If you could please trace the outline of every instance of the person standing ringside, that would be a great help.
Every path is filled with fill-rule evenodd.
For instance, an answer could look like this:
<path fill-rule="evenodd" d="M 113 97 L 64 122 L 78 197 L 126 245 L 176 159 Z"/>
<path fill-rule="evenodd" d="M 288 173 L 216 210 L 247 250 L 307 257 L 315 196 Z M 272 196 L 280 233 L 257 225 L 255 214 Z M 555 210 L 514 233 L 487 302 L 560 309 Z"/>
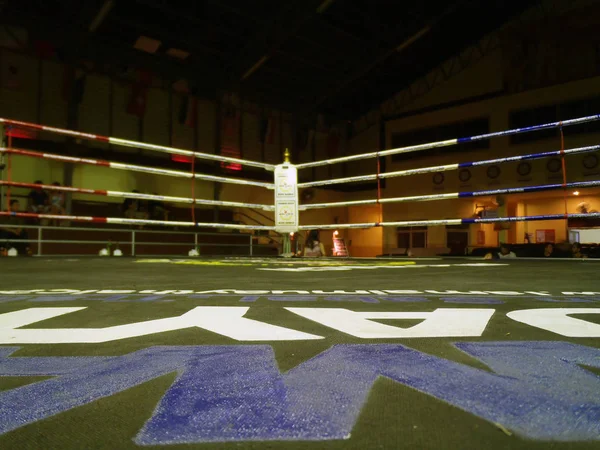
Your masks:
<path fill-rule="evenodd" d="M 311 230 L 308 235 L 305 242 L 304 255 L 306 257 L 321 257 L 325 256 L 325 250 L 323 244 L 319 240 L 319 234 L 318 230 Z"/>

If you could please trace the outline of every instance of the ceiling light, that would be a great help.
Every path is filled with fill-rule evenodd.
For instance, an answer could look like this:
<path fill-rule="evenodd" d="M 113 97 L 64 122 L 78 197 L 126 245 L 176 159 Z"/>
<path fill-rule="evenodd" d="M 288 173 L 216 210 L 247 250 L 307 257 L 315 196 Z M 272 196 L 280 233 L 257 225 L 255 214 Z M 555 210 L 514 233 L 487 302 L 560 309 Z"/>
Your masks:
<path fill-rule="evenodd" d="M 153 54 L 157 51 L 161 44 L 161 41 L 156 40 L 146 36 L 139 36 L 134 46 L 135 49 L 143 51 L 149 53 Z"/>
<path fill-rule="evenodd" d="M 183 60 L 187 59 L 190 55 L 190 53 L 184 50 L 175 48 L 169 48 L 166 52 L 166 54 L 170 56 L 178 59 Z"/>
<path fill-rule="evenodd" d="M 575 196 L 579 196 L 580 192 L 578 191 L 574 191 L 573 194 Z"/>

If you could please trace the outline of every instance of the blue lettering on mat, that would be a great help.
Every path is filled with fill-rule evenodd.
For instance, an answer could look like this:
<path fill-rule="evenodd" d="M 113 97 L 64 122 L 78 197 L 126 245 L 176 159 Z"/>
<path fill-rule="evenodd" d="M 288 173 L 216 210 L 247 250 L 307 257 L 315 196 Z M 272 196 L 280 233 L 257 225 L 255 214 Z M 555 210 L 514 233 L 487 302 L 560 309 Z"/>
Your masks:
<path fill-rule="evenodd" d="M 600 367 L 600 349 L 563 342 L 470 342 L 455 344 L 459 349 L 486 364 L 493 373 L 430 355 L 397 344 L 337 345 L 284 374 L 279 372 L 272 348 L 266 345 L 153 347 L 119 357 L 9 357 L 17 348 L 0 348 L 0 376 L 37 375 L 56 375 L 55 378 L 0 392 L 0 434 L 116 393 L 169 373 L 178 372 L 178 377 L 135 439 L 141 445 L 258 440 L 324 440 L 348 438 L 375 380 L 382 375 L 490 421 L 497 423 L 526 438 L 546 440 L 600 440 L 600 377 L 579 366 Z"/>
<path fill-rule="evenodd" d="M 504 304 L 505 302 L 497 298 L 487 297 L 443 297 L 439 299 L 446 303 L 469 304 Z"/>
<path fill-rule="evenodd" d="M 379 303 L 378 299 L 373 297 L 364 296 L 346 295 L 340 296 L 328 296 L 324 297 L 324 301 L 347 302 L 352 302 L 373 303 Z"/>
<path fill-rule="evenodd" d="M 316 296 L 306 295 L 277 295 L 275 296 L 269 296 L 267 297 L 269 301 L 279 301 L 286 302 L 291 301 L 289 302 L 298 301 L 317 301 L 317 297 Z"/>
<path fill-rule="evenodd" d="M 431 301 L 429 299 L 424 297 L 396 296 L 382 296 L 378 298 L 383 301 L 398 302 L 427 302 Z"/>
<path fill-rule="evenodd" d="M 438 299 L 447 303 L 482 304 L 500 304 L 505 302 L 497 297 L 480 297 L 456 296 L 439 298 L 438 294 L 427 297 L 406 295 L 402 296 L 395 295 L 383 296 L 359 296 L 352 294 L 336 296 L 325 296 L 321 294 L 301 295 L 283 294 L 285 295 L 247 295 L 239 297 L 238 301 L 248 303 L 255 302 L 265 299 L 272 301 L 331 301 L 372 303 L 387 302 L 408 303 L 427 302 Z M 52 294 L 54 295 L 0 295 L 0 303 L 6 303 L 22 301 L 46 303 L 57 302 L 89 301 L 108 302 L 138 302 L 142 303 L 155 302 L 163 302 L 164 300 L 217 299 L 228 297 L 235 299 L 237 295 L 216 294 L 212 295 L 200 294 L 168 296 L 168 294 L 162 295 L 122 294 L 109 296 L 100 294 L 64 295 Z M 571 297 L 555 298 L 539 296 L 518 297 L 522 299 L 526 298 L 530 301 L 557 303 L 595 303 L 600 302 L 600 297 Z"/>

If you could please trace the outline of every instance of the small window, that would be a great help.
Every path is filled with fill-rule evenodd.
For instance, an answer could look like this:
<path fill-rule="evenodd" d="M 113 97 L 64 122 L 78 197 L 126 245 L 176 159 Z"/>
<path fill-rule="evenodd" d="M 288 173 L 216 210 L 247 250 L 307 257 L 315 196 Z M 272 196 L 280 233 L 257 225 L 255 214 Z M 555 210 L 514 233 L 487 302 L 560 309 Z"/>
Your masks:
<path fill-rule="evenodd" d="M 412 243 L 411 248 L 426 248 L 426 239 L 427 233 L 424 231 L 421 231 L 417 232 L 412 232 Z"/>
<path fill-rule="evenodd" d="M 397 248 L 410 248 L 410 232 L 399 232 L 398 235 L 397 244 Z"/>
<path fill-rule="evenodd" d="M 509 125 L 510 129 L 523 128 L 547 123 L 558 122 L 557 106 L 551 106 L 544 106 L 535 108 L 516 111 L 511 112 L 509 116 Z M 510 144 L 518 144 L 538 141 L 558 137 L 558 128 L 553 128 L 538 131 L 535 131 L 512 135 L 510 138 Z"/>
<path fill-rule="evenodd" d="M 401 133 L 393 133 L 391 137 L 391 148 L 397 148 L 429 143 L 451 139 L 476 136 L 489 133 L 489 117 L 484 117 L 456 123 L 438 125 L 434 127 L 419 129 Z M 427 156 L 429 157 L 452 152 L 459 152 L 485 149 L 489 148 L 490 144 L 489 139 L 485 139 L 447 147 L 422 151 L 415 153 L 409 153 L 393 155 L 392 159 L 395 163 L 412 159 L 417 154 L 421 157 Z"/>
<path fill-rule="evenodd" d="M 397 235 L 397 248 L 427 248 L 427 227 L 411 227 L 409 228 L 398 228 Z"/>
<path fill-rule="evenodd" d="M 559 116 L 560 120 L 566 120 L 584 117 L 598 114 L 600 110 L 600 97 L 593 97 L 591 98 L 581 99 L 564 103 L 559 106 Z M 600 121 L 594 121 L 563 128 L 565 135 L 573 135 L 595 133 L 600 133 Z"/>

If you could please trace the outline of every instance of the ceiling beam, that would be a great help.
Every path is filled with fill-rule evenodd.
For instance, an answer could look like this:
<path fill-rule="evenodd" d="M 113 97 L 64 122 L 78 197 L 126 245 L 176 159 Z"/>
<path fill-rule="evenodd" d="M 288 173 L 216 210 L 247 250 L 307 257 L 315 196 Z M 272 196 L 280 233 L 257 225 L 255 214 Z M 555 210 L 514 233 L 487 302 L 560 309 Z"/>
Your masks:
<path fill-rule="evenodd" d="M 197 12 L 189 8 L 181 8 L 181 6 L 173 7 L 173 2 L 166 0 L 135 0 L 135 2 L 139 4 L 159 12 L 162 14 L 193 24 L 200 26 L 206 29 L 224 34 L 236 33 L 238 31 L 220 22 L 216 22 L 209 20 L 203 19 L 197 16 Z M 188 3 L 196 6 L 202 3 L 198 1 Z"/>
<path fill-rule="evenodd" d="M 407 21 L 406 17 L 401 15 L 394 18 L 397 23 L 392 27 L 384 25 L 378 19 L 373 17 L 372 12 L 366 8 L 360 8 L 351 2 L 347 2 L 344 6 L 361 18 L 361 23 L 363 23 L 370 32 L 373 37 L 372 41 L 380 45 L 387 47 L 392 45 L 395 40 L 393 38 L 391 43 L 387 40 L 398 34 L 397 30 L 404 30 L 407 26 Z M 376 3 L 372 2 L 367 5 L 370 7 L 377 7 Z"/>
<path fill-rule="evenodd" d="M 462 0 L 451 4 L 446 9 L 430 20 L 415 32 L 405 38 L 397 44 L 382 51 L 373 53 L 377 55 L 368 63 L 358 68 L 346 78 L 328 87 L 325 91 L 314 103 L 312 108 L 317 111 L 326 101 L 335 96 L 348 87 L 362 78 L 394 54 L 400 53 L 411 47 L 417 42 L 430 33 L 430 31 L 446 17 L 455 11 L 461 6 L 470 0 Z"/>
<path fill-rule="evenodd" d="M 179 29 L 176 33 L 170 29 L 159 24 L 154 23 L 150 24 L 146 23 L 141 23 L 136 20 L 125 19 L 115 15 L 111 20 L 124 28 L 129 28 L 140 34 L 144 34 L 150 37 L 160 39 L 165 39 L 170 43 L 175 44 L 183 50 L 189 51 L 190 53 L 199 52 L 216 56 L 222 57 L 224 52 L 216 48 L 199 43 L 196 36 L 191 35 L 185 30 Z M 153 36 L 152 31 L 158 34 Z"/>
<path fill-rule="evenodd" d="M 136 66 L 141 68 L 150 70 L 168 79 L 178 79 L 185 76 L 191 81 L 200 79 L 205 82 L 217 82 L 220 76 L 216 75 L 208 77 L 206 71 L 201 67 L 196 67 L 167 58 L 163 58 L 143 52 L 116 42 L 108 40 L 97 34 L 91 34 L 86 31 L 78 30 L 74 32 L 47 22 L 40 20 L 20 16 L 16 18 L 9 18 L 10 22 L 17 24 L 29 30 L 32 35 L 50 42 L 57 48 L 64 52 L 68 58 L 77 58 L 82 56 L 93 61 L 118 65 Z M 74 47 L 73 40 L 78 44 Z"/>
<path fill-rule="evenodd" d="M 227 3 L 221 0 L 206 0 L 206 2 L 224 11 L 235 14 L 246 19 L 252 20 L 252 22 L 257 23 L 264 27 L 265 26 L 272 26 L 272 20 L 268 18 L 255 14 L 254 14 L 252 9 L 248 10 L 243 10 L 236 6 Z"/>
<path fill-rule="evenodd" d="M 107 16 L 108 16 L 114 5 L 114 0 L 105 0 L 102 6 L 92 20 L 88 27 L 88 31 L 92 33 L 96 32 L 97 30 L 105 20 Z"/>
<path fill-rule="evenodd" d="M 286 51 L 279 49 L 275 53 L 282 56 L 286 58 L 292 59 L 301 63 L 304 65 L 310 66 L 319 70 L 324 71 L 331 72 L 335 72 L 331 68 L 317 62 L 308 59 L 298 55 L 292 52 Z"/>
<path fill-rule="evenodd" d="M 316 48 L 321 50 L 321 54 L 326 55 L 327 60 L 333 64 L 338 70 L 330 69 L 333 71 L 339 72 L 342 65 L 348 61 L 348 59 L 345 55 L 341 54 L 337 48 L 330 46 L 325 45 L 321 43 L 303 35 L 297 34 L 294 38 L 309 44 Z"/>
<path fill-rule="evenodd" d="M 297 2 L 282 2 L 282 7 L 277 14 L 271 27 L 265 27 L 238 52 L 230 57 L 232 64 L 231 69 L 240 82 L 244 82 L 267 61 L 291 38 L 296 35 L 306 21 L 312 18 L 317 14 L 323 14 L 332 4 L 334 0 L 304 0 Z"/>
<path fill-rule="evenodd" d="M 122 43 L 110 40 L 97 33 L 88 33 L 87 24 L 74 30 L 69 30 L 65 27 L 52 23 L 42 16 L 19 14 L 4 14 L 3 21 L 8 24 L 22 27 L 28 30 L 31 36 L 49 42 L 58 50 L 65 61 L 74 64 L 82 60 L 89 60 L 99 65 L 126 66 L 148 70 L 164 79 L 173 81 L 183 78 L 187 79 L 190 83 L 198 87 L 198 95 L 213 100 L 219 91 L 228 90 L 231 86 L 227 77 L 221 71 L 214 71 L 208 72 L 205 65 L 195 64 L 190 61 L 183 62 L 160 55 L 154 55 L 137 50 Z M 254 92 L 250 91 L 244 91 L 244 98 L 249 101 L 264 104 L 268 107 L 290 111 L 296 105 L 286 93 L 275 87 L 258 89 Z"/>
<path fill-rule="evenodd" d="M 324 17 L 320 16 L 317 21 L 317 23 L 332 31 L 336 34 L 344 39 L 350 39 L 357 43 L 363 44 L 370 44 L 372 41 L 364 39 L 339 26 L 339 25 L 333 23 L 325 19 Z"/>

